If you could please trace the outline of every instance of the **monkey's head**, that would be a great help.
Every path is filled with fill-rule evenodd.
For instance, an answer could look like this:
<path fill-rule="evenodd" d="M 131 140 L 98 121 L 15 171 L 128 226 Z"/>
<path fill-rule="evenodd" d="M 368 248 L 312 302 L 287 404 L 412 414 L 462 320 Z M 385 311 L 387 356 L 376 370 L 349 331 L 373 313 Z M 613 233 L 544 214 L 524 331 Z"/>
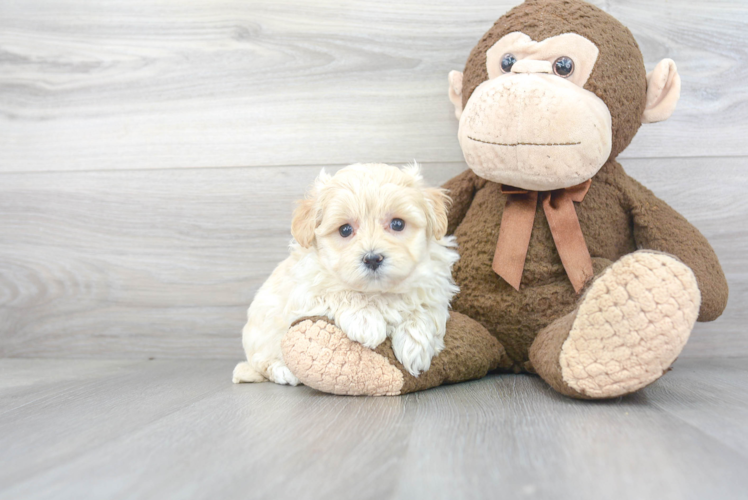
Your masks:
<path fill-rule="evenodd" d="M 528 0 L 501 17 L 472 50 L 463 73 L 451 71 L 449 94 L 459 121 L 459 141 L 467 163 L 477 175 L 490 181 L 530 190 L 545 191 L 573 186 L 592 178 L 608 160 L 614 158 L 629 145 L 641 124 L 665 120 L 672 114 L 680 95 L 680 80 L 673 60 L 662 60 L 653 72 L 647 75 L 640 49 L 628 29 L 607 13 L 581 0 Z"/>

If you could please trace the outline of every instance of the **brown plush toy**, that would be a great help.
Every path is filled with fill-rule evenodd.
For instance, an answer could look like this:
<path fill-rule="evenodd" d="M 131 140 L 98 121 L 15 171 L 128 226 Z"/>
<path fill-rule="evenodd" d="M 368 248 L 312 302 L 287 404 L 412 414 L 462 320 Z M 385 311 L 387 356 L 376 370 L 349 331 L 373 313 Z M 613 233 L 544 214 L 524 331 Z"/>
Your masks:
<path fill-rule="evenodd" d="M 671 366 L 687 341 L 695 321 L 715 320 L 726 306 L 729 287 L 713 249 L 699 231 L 653 193 L 628 176 L 615 159 L 629 144 L 641 124 L 664 120 L 674 111 L 681 88 L 674 62 L 665 59 L 647 76 L 640 50 L 629 30 L 603 11 L 580 0 L 528 0 L 501 17 L 471 51 L 464 73 L 450 72 L 450 96 L 460 123 L 458 136 L 469 169 L 445 184 L 454 201 L 449 216 L 449 233 L 457 236 L 461 257 L 453 273 L 460 288 L 447 329 L 445 350 L 435 358 L 429 371 L 414 379 L 397 361 L 388 342 L 371 351 L 347 339 L 344 333 L 324 318 L 305 319 L 293 326 L 283 341 L 284 360 L 301 382 L 323 391 L 338 394 L 395 395 L 480 377 L 493 370 L 537 373 L 558 392 L 576 398 L 609 398 L 631 393 L 655 381 Z"/>

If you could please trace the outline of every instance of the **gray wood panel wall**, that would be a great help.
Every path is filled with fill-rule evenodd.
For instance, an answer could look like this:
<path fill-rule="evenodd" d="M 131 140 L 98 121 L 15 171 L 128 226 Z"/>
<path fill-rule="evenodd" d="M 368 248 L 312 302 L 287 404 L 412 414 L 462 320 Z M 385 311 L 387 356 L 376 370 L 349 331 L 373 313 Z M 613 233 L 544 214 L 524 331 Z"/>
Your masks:
<path fill-rule="evenodd" d="M 252 294 L 286 253 L 292 207 L 322 166 L 333 168 L 356 161 L 422 162 L 429 181 L 440 183 L 465 168 L 456 138 L 457 125 L 446 95 L 446 73 L 462 68 L 470 48 L 499 16 L 518 1 L 397 0 L 393 2 L 280 0 L 133 0 L 128 2 L 71 0 L 0 2 L 0 357 L 241 357 L 240 332 Z M 684 356 L 747 355 L 748 238 L 748 3 L 740 0 L 601 0 L 593 2 L 624 22 L 638 39 L 649 70 L 664 56 L 676 60 L 683 79 L 682 100 L 672 120 L 644 127 L 621 157 L 626 169 L 695 223 L 710 240 L 721 258 L 731 286 L 731 302 L 718 322 L 698 325 Z"/>

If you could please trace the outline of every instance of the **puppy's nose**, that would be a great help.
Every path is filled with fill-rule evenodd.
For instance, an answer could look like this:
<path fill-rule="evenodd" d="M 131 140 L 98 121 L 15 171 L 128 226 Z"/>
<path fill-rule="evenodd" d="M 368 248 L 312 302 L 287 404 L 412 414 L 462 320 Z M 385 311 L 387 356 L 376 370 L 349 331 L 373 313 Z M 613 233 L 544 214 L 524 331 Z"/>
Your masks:
<path fill-rule="evenodd" d="M 373 271 L 380 267 L 385 257 L 381 254 L 367 253 L 363 258 L 363 262 L 366 267 Z"/>

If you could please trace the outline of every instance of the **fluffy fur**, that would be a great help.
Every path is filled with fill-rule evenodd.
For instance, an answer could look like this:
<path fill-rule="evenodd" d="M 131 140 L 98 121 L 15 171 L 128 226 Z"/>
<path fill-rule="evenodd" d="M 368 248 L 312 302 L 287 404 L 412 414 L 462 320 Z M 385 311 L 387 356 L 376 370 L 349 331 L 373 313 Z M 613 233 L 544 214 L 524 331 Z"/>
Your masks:
<path fill-rule="evenodd" d="M 238 364 L 234 371 L 234 383 L 267 381 L 295 385 L 300 382 L 286 366 L 281 356 L 281 340 L 295 320 L 308 316 L 326 316 L 342 328 L 351 339 L 373 349 L 390 336 L 396 357 L 412 375 L 416 376 L 430 367 L 432 357 L 442 351 L 450 300 L 459 291 L 452 279 L 451 268 L 458 258 L 453 237 L 446 237 L 448 198 L 442 189 L 424 187 L 417 164 L 403 169 L 381 164 L 356 164 L 345 168 L 331 176 L 322 171 L 307 197 L 299 203 L 292 224 L 293 241 L 290 246 L 290 256 L 278 266 L 258 292 L 248 311 L 248 321 L 243 330 L 243 344 L 248 360 Z M 385 257 L 377 270 L 366 268 L 363 257 L 373 253 Z M 389 225 L 394 218 L 405 220 L 405 229 L 395 232 Z M 338 230 L 347 224 L 353 226 L 353 234 L 346 238 Z"/>

